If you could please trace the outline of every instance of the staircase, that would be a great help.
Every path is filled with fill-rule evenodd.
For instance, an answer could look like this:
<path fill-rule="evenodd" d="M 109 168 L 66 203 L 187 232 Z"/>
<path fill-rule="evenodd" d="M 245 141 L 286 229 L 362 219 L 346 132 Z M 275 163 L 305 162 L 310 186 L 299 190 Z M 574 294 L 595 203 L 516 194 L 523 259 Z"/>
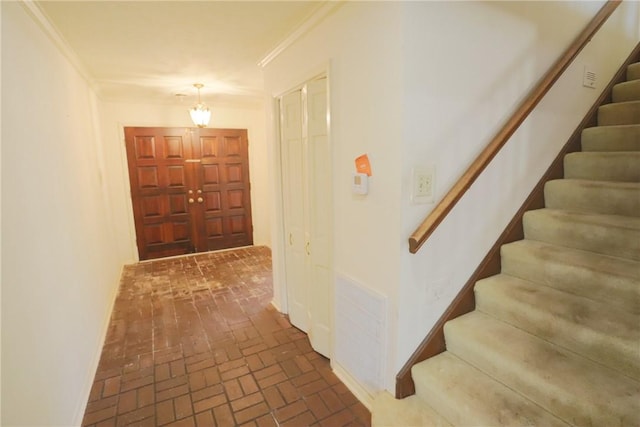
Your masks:
<path fill-rule="evenodd" d="M 372 408 L 374 427 L 397 426 L 640 426 L 640 62 L 627 67 L 627 81 L 614 86 L 611 104 L 602 105 L 598 111 L 598 126 L 583 130 L 582 151 L 566 155 L 564 159 L 564 179 L 548 181 L 544 190 L 545 208 L 525 213 L 523 221 L 525 239 L 501 247 L 501 274 L 478 281 L 475 286 L 476 310 L 446 323 L 444 330 L 447 351 L 413 366 L 411 371 L 417 394 L 398 401 L 385 392 L 377 397 Z"/>

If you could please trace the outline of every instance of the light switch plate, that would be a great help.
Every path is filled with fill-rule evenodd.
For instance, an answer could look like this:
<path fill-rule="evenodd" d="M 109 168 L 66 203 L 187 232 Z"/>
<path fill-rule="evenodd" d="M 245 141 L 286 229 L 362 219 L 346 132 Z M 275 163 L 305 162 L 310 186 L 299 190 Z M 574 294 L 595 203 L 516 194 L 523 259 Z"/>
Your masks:
<path fill-rule="evenodd" d="M 355 172 L 352 177 L 352 193 L 360 195 L 364 195 L 368 194 L 368 175 L 365 173 L 361 173 Z"/>

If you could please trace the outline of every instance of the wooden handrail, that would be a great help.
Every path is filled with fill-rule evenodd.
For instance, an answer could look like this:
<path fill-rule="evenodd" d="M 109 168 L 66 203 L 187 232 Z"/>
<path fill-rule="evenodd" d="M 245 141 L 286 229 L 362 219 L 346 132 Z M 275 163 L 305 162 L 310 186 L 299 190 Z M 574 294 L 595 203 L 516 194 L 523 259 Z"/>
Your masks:
<path fill-rule="evenodd" d="M 446 216 L 453 208 L 527 117 L 566 69 L 623 0 L 609 0 L 602 7 L 595 16 L 564 53 L 553 65 L 520 105 L 511 117 L 439 203 L 434 209 L 418 227 L 409 238 L 409 251 L 415 254 Z"/>

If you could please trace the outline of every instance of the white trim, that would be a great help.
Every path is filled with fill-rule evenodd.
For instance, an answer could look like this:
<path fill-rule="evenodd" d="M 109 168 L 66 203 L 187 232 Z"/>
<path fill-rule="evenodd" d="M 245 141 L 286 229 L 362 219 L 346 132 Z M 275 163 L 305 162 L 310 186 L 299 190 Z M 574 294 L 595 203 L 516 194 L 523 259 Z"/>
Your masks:
<path fill-rule="evenodd" d="M 304 81 L 288 89 L 281 93 L 273 96 L 278 101 L 283 97 L 287 95 L 296 91 L 303 90 L 307 84 L 316 80 L 327 79 L 327 92 L 328 90 L 328 84 L 330 64 L 326 63 L 327 64 L 317 68 L 318 71 L 316 73 L 312 73 L 308 74 L 313 77 L 305 78 Z M 281 136 L 279 134 L 279 139 Z"/>
<path fill-rule="evenodd" d="M 276 159 L 274 169 L 274 176 L 277 176 L 277 193 L 274 199 L 276 202 L 276 213 L 275 217 L 277 222 L 278 251 L 279 256 L 277 256 L 278 264 L 278 274 L 283 277 L 276 282 L 274 273 L 272 270 L 273 283 L 281 283 L 278 291 L 280 302 L 280 312 L 289 314 L 289 304 L 287 280 L 286 251 L 285 223 L 284 216 L 284 186 L 282 152 L 282 140 L 283 140 L 282 127 L 283 116 L 282 103 L 283 95 L 274 98 L 274 105 L 277 113 L 274 117 L 274 128 L 277 133 L 277 143 L 273 144 L 276 151 Z M 272 253 L 272 264 L 273 262 L 273 251 Z M 275 293 L 275 287 L 273 292 Z"/>
<path fill-rule="evenodd" d="M 121 122 L 117 122 L 118 132 L 118 146 L 120 161 L 120 165 L 122 173 L 122 179 L 123 191 L 126 196 L 125 199 L 125 203 L 127 210 L 127 216 L 129 248 L 130 252 L 128 255 L 133 257 L 126 261 L 140 262 L 139 252 L 137 244 L 137 238 L 133 205 L 131 194 L 131 189 L 126 144 L 125 129 L 126 125 Z"/>
<path fill-rule="evenodd" d="M 84 64 L 76 53 L 71 47 L 66 40 L 37 3 L 32 0 L 20 0 L 22 6 L 51 40 L 58 49 L 68 60 L 81 76 L 86 81 L 93 91 L 97 93 L 95 81 L 91 76 Z"/>
<path fill-rule="evenodd" d="M 120 288 L 120 282 L 124 272 L 126 265 L 122 265 L 117 279 L 118 283 L 114 288 L 114 292 L 110 299 L 110 303 L 106 312 L 106 317 L 103 321 L 102 333 L 100 336 L 99 345 L 96 353 L 94 356 L 91 368 L 87 374 L 84 381 L 85 383 L 81 396 L 83 396 L 82 400 L 78 403 L 73 418 L 74 422 L 73 425 L 81 426 L 89 400 L 90 395 L 97 372 L 102 353 L 106 340 L 109 329 L 111 317 L 114 310 L 115 304 Z"/>
<path fill-rule="evenodd" d="M 266 102 L 267 138 L 267 146 L 270 142 L 269 133 L 273 142 L 268 153 L 268 159 L 269 179 L 271 194 L 269 209 L 270 209 L 271 227 L 270 237 L 271 241 L 272 259 L 273 297 L 273 304 L 281 313 L 288 314 L 288 301 L 286 295 L 287 287 L 281 284 L 285 269 L 283 251 L 285 246 L 282 192 L 282 168 L 280 144 L 281 140 L 280 117 L 280 97 L 272 97 Z"/>
<path fill-rule="evenodd" d="M 354 395 L 370 412 L 371 410 L 374 398 L 374 396 L 369 391 L 352 376 L 338 363 L 336 363 L 332 358 L 331 365 L 334 373 L 342 382 Z"/>
<path fill-rule="evenodd" d="M 280 313 L 287 314 L 286 312 L 283 312 L 275 299 L 272 299 L 270 303 L 273 308 Z"/>
<path fill-rule="evenodd" d="M 314 10 L 308 18 L 270 51 L 257 63 L 262 68 L 266 67 L 269 63 L 277 57 L 284 51 L 326 18 L 331 13 L 346 2 L 346 0 L 338 0 L 334 1 L 327 1 Z"/>

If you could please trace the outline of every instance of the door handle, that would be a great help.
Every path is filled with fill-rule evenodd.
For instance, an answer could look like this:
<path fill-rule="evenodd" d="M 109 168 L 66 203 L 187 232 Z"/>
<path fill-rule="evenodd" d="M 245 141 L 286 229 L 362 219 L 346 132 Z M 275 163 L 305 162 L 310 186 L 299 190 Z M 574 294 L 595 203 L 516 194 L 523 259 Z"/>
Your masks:
<path fill-rule="evenodd" d="M 308 241 L 305 246 L 305 250 L 307 255 L 310 255 L 310 242 Z"/>
<path fill-rule="evenodd" d="M 293 238 L 292 233 L 289 233 L 289 242 L 290 246 L 293 245 Z"/>
<path fill-rule="evenodd" d="M 202 203 L 204 199 L 202 197 L 198 197 L 197 201 L 199 202 L 197 203 Z"/>
<path fill-rule="evenodd" d="M 195 200 L 193 198 L 189 198 L 188 201 L 188 203 L 193 204 Z"/>
<path fill-rule="evenodd" d="M 197 194 L 202 194 L 202 190 L 200 189 L 198 189 L 197 192 Z"/>

